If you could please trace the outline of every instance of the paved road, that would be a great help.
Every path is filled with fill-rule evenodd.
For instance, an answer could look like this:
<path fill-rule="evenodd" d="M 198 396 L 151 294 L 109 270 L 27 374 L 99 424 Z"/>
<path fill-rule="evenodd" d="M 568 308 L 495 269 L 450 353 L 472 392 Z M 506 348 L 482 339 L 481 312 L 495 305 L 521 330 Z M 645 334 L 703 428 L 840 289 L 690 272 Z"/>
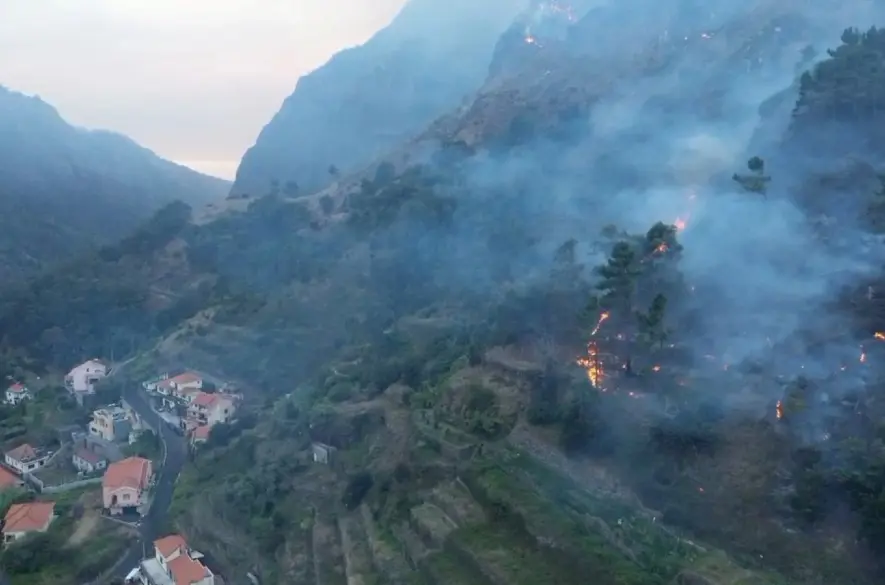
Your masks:
<path fill-rule="evenodd" d="M 124 391 L 123 397 L 144 421 L 158 430 L 166 450 L 165 464 L 160 471 L 153 495 L 153 502 L 146 517 L 142 519 L 139 530 L 140 534 L 139 540 L 133 545 L 115 569 L 111 576 L 123 578 L 138 564 L 145 554 L 152 555 L 152 542 L 164 533 L 166 516 L 172 498 L 175 482 L 186 459 L 186 444 L 184 438 L 173 432 L 166 422 L 161 419 L 148 403 L 144 394 L 135 386 Z"/>

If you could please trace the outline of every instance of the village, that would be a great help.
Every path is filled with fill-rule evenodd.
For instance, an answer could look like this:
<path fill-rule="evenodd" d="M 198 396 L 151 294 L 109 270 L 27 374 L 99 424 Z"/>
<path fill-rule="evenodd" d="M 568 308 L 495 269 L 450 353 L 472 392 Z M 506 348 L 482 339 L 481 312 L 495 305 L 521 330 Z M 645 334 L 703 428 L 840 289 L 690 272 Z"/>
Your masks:
<path fill-rule="evenodd" d="M 4 559 L 18 551 L 25 558 L 27 546 L 47 548 L 39 539 L 48 539 L 66 549 L 100 543 L 104 554 L 87 566 L 73 569 L 79 579 L 92 581 L 112 570 L 119 575 L 124 562 L 127 582 L 148 585 L 217 585 L 224 582 L 203 563 L 203 555 L 191 549 L 182 536 L 173 533 L 153 539 L 153 555 L 147 542 L 141 542 L 142 553 L 133 569 L 126 552 L 153 533 L 142 530 L 142 522 L 148 515 L 158 489 L 171 490 L 179 470 L 170 471 L 172 477 L 162 478 L 171 436 L 193 454 L 210 438 L 213 427 L 233 421 L 243 398 L 233 388 L 194 371 L 166 372 L 139 383 L 135 391 L 142 406 L 132 407 L 119 387 L 131 381 L 121 381 L 110 364 L 94 358 L 72 368 L 61 381 L 33 380 L 11 380 L 0 407 L 0 429 L 4 452 L 0 468 L 0 530 Z M 3 568 L 13 585 L 45 569 L 35 560 L 19 581 L 5 562 Z M 164 510 L 153 516 L 162 518 Z"/>

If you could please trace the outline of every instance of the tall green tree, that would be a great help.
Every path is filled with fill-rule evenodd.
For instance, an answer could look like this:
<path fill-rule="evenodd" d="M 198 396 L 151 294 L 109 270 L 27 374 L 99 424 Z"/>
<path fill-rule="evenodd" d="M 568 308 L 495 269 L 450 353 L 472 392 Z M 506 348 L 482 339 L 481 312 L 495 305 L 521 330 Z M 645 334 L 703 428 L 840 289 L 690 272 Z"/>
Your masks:
<path fill-rule="evenodd" d="M 636 314 L 641 338 L 650 346 L 657 346 L 661 349 L 669 336 L 669 331 L 666 327 L 665 322 L 667 303 L 667 299 L 664 295 L 659 293 L 654 298 L 648 310 L 644 313 L 640 312 Z"/>
<path fill-rule="evenodd" d="M 613 248 L 611 254 L 605 264 L 597 268 L 596 272 L 602 278 L 595 288 L 601 293 L 596 304 L 600 309 L 620 312 L 624 316 L 632 314 L 635 299 L 637 279 L 641 273 L 638 256 L 629 242 L 619 241 Z"/>

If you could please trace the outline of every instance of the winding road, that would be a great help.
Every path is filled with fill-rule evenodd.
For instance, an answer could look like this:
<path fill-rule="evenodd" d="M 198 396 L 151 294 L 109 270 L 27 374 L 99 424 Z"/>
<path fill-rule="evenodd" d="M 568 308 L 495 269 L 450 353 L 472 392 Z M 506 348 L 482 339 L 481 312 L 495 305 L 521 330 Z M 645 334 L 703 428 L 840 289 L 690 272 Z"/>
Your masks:
<path fill-rule="evenodd" d="M 144 395 L 136 385 L 123 391 L 123 398 L 147 424 L 157 430 L 165 451 L 165 463 L 160 470 L 153 493 L 153 501 L 147 514 L 141 521 L 139 528 L 139 538 L 127 552 L 114 569 L 110 577 L 124 578 L 146 555 L 152 554 L 152 543 L 165 532 L 165 520 L 172 499 L 175 483 L 186 459 L 187 449 L 185 439 L 174 432 L 171 428 L 151 407 Z"/>

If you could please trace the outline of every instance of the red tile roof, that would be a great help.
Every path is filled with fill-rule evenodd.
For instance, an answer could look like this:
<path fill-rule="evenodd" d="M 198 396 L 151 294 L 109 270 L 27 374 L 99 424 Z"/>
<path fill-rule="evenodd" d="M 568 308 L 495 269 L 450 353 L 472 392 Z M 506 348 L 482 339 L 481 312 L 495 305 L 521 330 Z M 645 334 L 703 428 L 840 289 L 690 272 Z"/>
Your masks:
<path fill-rule="evenodd" d="M 193 437 L 196 439 L 203 440 L 208 439 L 210 432 L 210 425 L 203 425 L 195 428 L 193 432 Z"/>
<path fill-rule="evenodd" d="M 44 529 L 50 523 L 54 510 L 55 502 L 28 502 L 30 503 L 15 504 L 10 507 L 5 517 L 3 533 L 17 532 L 26 532 Z"/>
<path fill-rule="evenodd" d="M 217 399 L 217 396 L 212 393 L 200 392 L 193 401 L 194 406 L 195 405 L 209 408 Z"/>
<path fill-rule="evenodd" d="M 139 457 L 130 457 L 109 465 L 102 481 L 103 488 L 116 489 L 124 487 L 129 487 L 144 490 L 150 481 L 151 464 L 149 460 Z"/>
<path fill-rule="evenodd" d="M 193 372 L 185 372 L 174 377 L 170 379 L 173 383 L 178 384 L 187 384 L 195 382 L 202 380 L 201 376 Z"/>
<path fill-rule="evenodd" d="M 19 486 L 23 484 L 23 482 L 19 476 L 6 469 L 7 468 L 0 467 L 0 490 Z"/>
<path fill-rule="evenodd" d="M 175 534 L 165 536 L 153 542 L 156 549 L 164 559 L 171 556 L 177 549 L 187 549 L 187 544 L 184 538 L 181 535 Z"/>
<path fill-rule="evenodd" d="M 209 570 L 200 562 L 193 559 L 186 555 L 182 555 L 166 563 L 172 575 L 176 585 L 191 585 L 199 582 L 209 576 Z"/>
<path fill-rule="evenodd" d="M 26 443 L 17 447 L 6 453 L 7 456 L 20 462 L 26 462 L 37 458 L 37 451 L 30 445 Z"/>
<path fill-rule="evenodd" d="M 19 383 L 15 383 L 10 386 L 7 390 L 7 391 L 15 393 L 22 393 L 26 391 L 27 389 L 23 384 Z"/>

